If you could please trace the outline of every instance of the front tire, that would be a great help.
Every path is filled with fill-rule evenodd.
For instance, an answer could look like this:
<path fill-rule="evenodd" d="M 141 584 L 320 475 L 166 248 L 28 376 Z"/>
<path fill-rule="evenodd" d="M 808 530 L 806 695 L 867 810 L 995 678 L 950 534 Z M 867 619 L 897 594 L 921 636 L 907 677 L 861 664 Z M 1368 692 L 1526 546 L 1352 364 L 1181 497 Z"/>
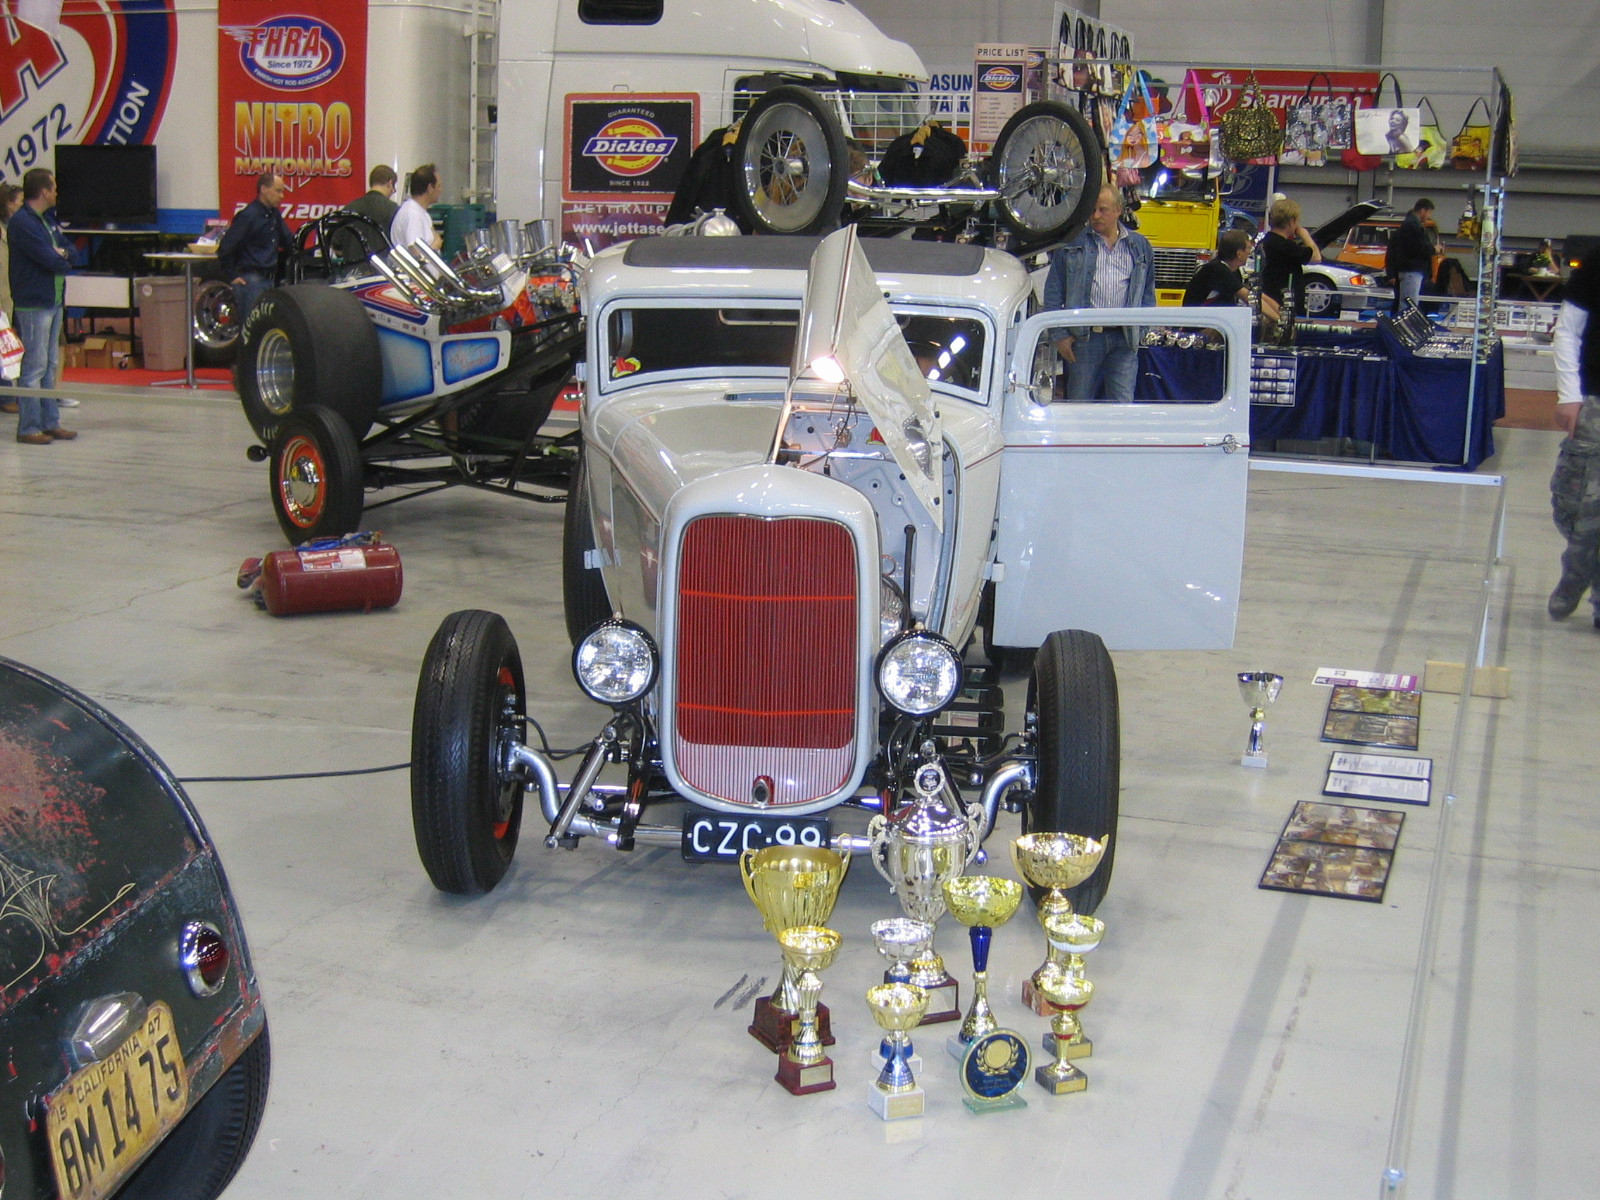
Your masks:
<path fill-rule="evenodd" d="M 734 154 L 740 185 L 733 197 L 740 215 L 754 231 L 774 234 L 812 235 L 829 232 L 839 226 L 848 178 L 848 148 L 840 120 L 817 93 L 800 86 L 786 85 L 768 90 L 755 101 L 741 123 Z"/>
<path fill-rule="evenodd" d="M 353 294 L 324 284 L 312 283 L 268 290 L 244 318 L 235 366 L 235 384 L 246 416 L 258 436 L 269 442 L 291 414 L 314 403 L 340 414 L 358 442 L 372 426 L 381 396 L 382 365 L 376 332 L 360 301 Z"/>
<path fill-rule="evenodd" d="M 1038 101 L 1017 111 L 1007 122 L 997 139 L 990 165 L 996 187 L 1004 194 L 996 203 L 1000 219 L 1027 244 L 1060 241 L 1072 235 L 1088 220 L 1098 196 L 1098 178 L 1090 172 L 1090 164 L 1097 161 L 1096 140 L 1085 119 L 1071 107 L 1056 101 Z"/>
<path fill-rule="evenodd" d="M 1304 280 L 1304 305 L 1307 317 L 1328 318 L 1338 317 L 1342 310 L 1342 301 L 1336 285 L 1330 280 L 1321 276 L 1307 276 Z"/>
<path fill-rule="evenodd" d="M 338 537 L 358 529 L 364 502 L 364 471 L 359 449 L 342 417 L 319 405 L 311 405 L 291 415 L 272 442 L 270 456 L 271 496 L 280 526 L 292 546 L 315 538 Z"/>
<path fill-rule="evenodd" d="M 479 895 L 494 888 L 506 872 L 515 851 L 523 808 L 523 782 L 505 767 L 505 748 L 525 737 L 526 711 L 523 671 L 515 638 L 500 615 L 480 610 L 463 610 L 446 617 L 429 645 L 420 674 L 413 719 L 411 784 L 414 833 L 420 858 L 436 889 L 458 895 Z"/>
<path fill-rule="evenodd" d="M 1080 630 L 1051 632 L 1037 653 L 1030 682 L 1028 708 L 1035 722 L 1036 788 L 1023 806 L 1022 832 L 1060 832 L 1111 840 L 1095 873 L 1067 894 L 1078 911 L 1092 915 L 1106 893 L 1113 870 L 1120 786 L 1120 743 L 1119 706 L 1114 666 L 1100 636 Z"/>
<path fill-rule="evenodd" d="M 119 1200 L 214 1200 L 230 1183 L 251 1147 L 265 1109 L 270 1071 L 270 1043 L 265 1025 L 258 1036 L 118 1191 Z"/>

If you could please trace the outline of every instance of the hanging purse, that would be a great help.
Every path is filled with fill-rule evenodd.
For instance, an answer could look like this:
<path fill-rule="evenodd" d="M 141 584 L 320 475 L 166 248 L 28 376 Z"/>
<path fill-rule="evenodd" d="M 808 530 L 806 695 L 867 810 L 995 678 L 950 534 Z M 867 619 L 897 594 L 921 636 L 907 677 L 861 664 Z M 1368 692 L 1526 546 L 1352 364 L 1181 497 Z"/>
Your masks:
<path fill-rule="evenodd" d="M 1336 94 L 1330 96 L 1323 105 L 1320 119 L 1326 132 L 1328 152 L 1341 152 L 1352 148 L 1354 139 L 1352 100 L 1347 95 Z"/>
<path fill-rule="evenodd" d="M 1286 165 L 1322 166 L 1326 161 L 1329 148 L 1328 133 L 1325 121 L 1329 102 L 1332 98 L 1331 82 L 1325 73 L 1319 72 L 1312 75 L 1303 94 L 1289 109 L 1286 122 L 1284 149 L 1279 161 Z M 1324 89 L 1321 101 L 1313 97 L 1313 90 L 1319 77 L 1323 81 Z"/>
<path fill-rule="evenodd" d="M 1421 120 L 1419 108 L 1405 106 L 1397 77 L 1386 72 L 1379 81 L 1374 107 L 1358 110 L 1355 116 L 1355 132 L 1356 148 L 1364 155 L 1386 157 L 1417 151 Z M 1392 81 L 1395 91 L 1395 102 L 1391 105 L 1382 104 L 1381 94 L 1384 81 Z"/>
<path fill-rule="evenodd" d="M 1088 24 L 1084 18 L 1080 17 L 1076 19 L 1073 41 L 1073 55 L 1071 87 L 1077 90 L 1083 90 L 1089 87 L 1091 80 L 1091 72 L 1088 61 L 1092 56 L 1092 39 Z"/>
<path fill-rule="evenodd" d="M 1156 160 L 1158 140 L 1157 120 L 1154 105 L 1142 71 L 1135 73 L 1123 94 L 1116 118 L 1109 135 L 1107 148 L 1113 167 L 1120 173 L 1152 166 Z"/>
<path fill-rule="evenodd" d="M 1284 135 L 1275 115 L 1268 105 L 1253 70 L 1249 75 L 1239 102 L 1222 117 L 1220 124 L 1220 142 L 1222 152 L 1227 159 L 1239 162 L 1274 158 L 1282 150 Z"/>
<path fill-rule="evenodd" d="M 1502 79 L 1499 85 L 1500 108 L 1492 144 L 1494 174 L 1500 177 L 1507 177 L 1516 174 L 1518 155 L 1512 92 Z"/>
<path fill-rule="evenodd" d="M 1167 167 L 1181 170 L 1220 169 L 1221 162 L 1212 162 L 1213 144 L 1210 116 L 1196 72 L 1191 69 L 1187 72 L 1182 95 L 1184 101 L 1182 114 L 1176 109 L 1157 119 L 1157 126 L 1160 161 Z"/>
<path fill-rule="evenodd" d="M 1418 149 L 1396 155 L 1395 166 L 1401 169 L 1438 169 L 1444 167 L 1446 160 L 1446 141 L 1431 103 L 1425 96 L 1418 99 L 1418 110 L 1421 115 Z"/>
<path fill-rule="evenodd" d="M 1483 172 L 1488 164 L 1488 151 L 1493 130 L 1488 123 L 1488 106 L 1480 96 L 1473 103 L 1458 134 L 1451 140 L 1450 153 L 1451 164 L 1455 169 Z M 1473 124 L 1473 117 L 1480 105 L 1484 106 L 1485 115 L 1483 124 Z"/>

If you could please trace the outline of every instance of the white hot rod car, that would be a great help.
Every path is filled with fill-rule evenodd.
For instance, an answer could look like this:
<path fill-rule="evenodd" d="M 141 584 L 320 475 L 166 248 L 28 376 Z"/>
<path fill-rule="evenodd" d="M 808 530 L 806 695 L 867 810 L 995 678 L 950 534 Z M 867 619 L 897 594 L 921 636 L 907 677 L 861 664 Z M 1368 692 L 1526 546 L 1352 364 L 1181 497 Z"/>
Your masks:
<path fill-rule="evenodd" d="M 1248 315 L 1244 309 L 1184 309 L 1122 310 L 1041 313 L 1019 260 L 975 245 L 859 238 L 850 226 L 828 237 L 649 238 L 609 248 L 594 259 L 582 287 L 588 325 L 582 457 L 565 524 L 565 603 L 578 686 L 613 711 L 568 783 L 527 735 L 529 703 L 517 643 L 500 615 L 475 609 L 451 614 L 434 636 L 421 671 L 413 722 L 412 799 L 417 848 L 435 886 L 462 895 L 493 889 L 512 860 L 526 792 L 537 794 L 551 848 L 594 837 L 626 850 L 638 843 L 678 845 L 689 860 L 733 860 L 742 849 L 778 842 L 866 849 L 849 810 L 892 814 L 938 767 L 944 803 L 988 834 L 1002 807 L 1020 813 L 1022 830 L 1111 835 L 1118 811 L 1119 721 L 1111 648 L 1220 648 L 1231 644 L 1241 572 L 1249 383 Z M 1056 343 L 1083 327 L 1144 329 L 1140 383 L 1133 401 L 1070 400 Z M 963 653 L 981 622 L 992 663 L 1035 648 L 1021 728 L 1006 734 L 997 670 L 963 668 Z M 1074 898 L 1091 912 L 1110 878 L 1111 854 Z M 1161 354 L 1185 368 L 1180 379 L 1158 372 Z"/>

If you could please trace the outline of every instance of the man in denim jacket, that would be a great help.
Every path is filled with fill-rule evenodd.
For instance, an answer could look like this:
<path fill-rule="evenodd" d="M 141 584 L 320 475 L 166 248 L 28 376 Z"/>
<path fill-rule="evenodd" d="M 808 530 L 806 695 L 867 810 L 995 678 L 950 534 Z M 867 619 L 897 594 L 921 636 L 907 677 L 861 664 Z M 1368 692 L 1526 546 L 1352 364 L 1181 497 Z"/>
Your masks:
<path fill-rule="evenodd" d="M 1122 201 L 1120 190 L 1108 184 L 1102 187 L 1088 225 L 1079 236 L 1053 252 L 1042 301 L 1045 309 L 1154 307 L 1155 296 L 1151 245 L 1144 236 L 1121 227 Z M 1141 328 L 1132 326 L 1084 327 L 1057 342 L 1057 350 L 1068 364 L 1066 394 L 1069 400 L 1132 401 L 1134 393 Z"/>
<path fill-rule="evenodd" d="M 17 442 L 39 446 L 76 438 L 77 432 L 60 427 L 58 399 L 27 394 L 30 389 L 54 390 L 57 385 L 60 340 L 62 329 L 65 277 L 72 269 L 68 251 L 49 213 L 56 203 L 56 180 L 47 168 L 32 168 L 23 177 L 24 204 L 8 225 L 10 281 L 16 310 L 16 330 L 25 350 L 21 369 Z"/>

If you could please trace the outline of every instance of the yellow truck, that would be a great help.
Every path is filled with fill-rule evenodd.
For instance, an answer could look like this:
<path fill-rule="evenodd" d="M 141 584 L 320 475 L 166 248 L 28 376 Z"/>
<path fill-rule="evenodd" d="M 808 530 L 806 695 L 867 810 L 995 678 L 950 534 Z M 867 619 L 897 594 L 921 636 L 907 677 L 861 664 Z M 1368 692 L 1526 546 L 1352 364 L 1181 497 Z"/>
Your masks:
<path fill-rule="evenodd" d="M 1169 186 L 1158 186 L 1156 196 L 1142 200 L 1137 212 L 1138 230 L 1151 242 L 1157 303 L 1161 305 L 1180 305 L 1186 287 L 1197 269 L 1212 257 L 1216 249 L 1222 210 L 1220 189 L 1214 181 L 1205 185 L 1203 190 L 1188 180 L 1181 191 Z"/>

